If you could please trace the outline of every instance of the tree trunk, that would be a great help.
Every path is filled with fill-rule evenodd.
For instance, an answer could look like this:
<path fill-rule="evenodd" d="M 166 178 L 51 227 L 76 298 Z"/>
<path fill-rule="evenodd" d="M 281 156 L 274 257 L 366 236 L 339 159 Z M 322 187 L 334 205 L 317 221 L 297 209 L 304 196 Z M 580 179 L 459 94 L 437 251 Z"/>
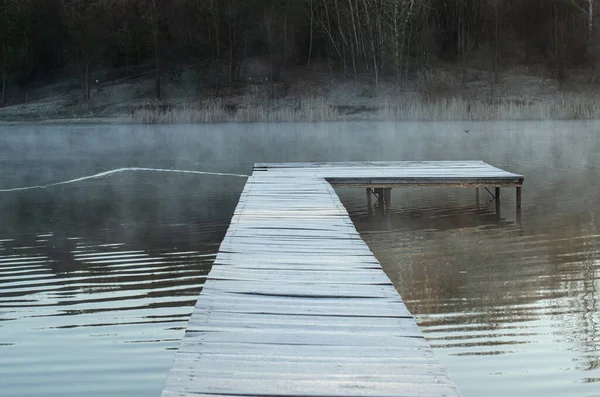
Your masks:
<path fill-rule="evenodd" d="M 155 86 L 156 96 L 159 101 L 161 98 L 161 87 L 160 64 L 159 56 L 158 39 L 158 32 L 156 32 L 154 42 L 155 40 Z"/>
<path fill-rule="evenodd" d="M 566 76 L 565 53 L 564 42 L 565 32 L 564 19 L 564 14 L 559 12 L 559 8 L 557 7 L 556 2 L 553 2 L 554 22 L 554 66 L 557 77 L 561 85 Z"/>
<path fill-rule="evenodd" d="M 0 100 L 0 106 L 4 106 L 5 104 L 5 98 L 7 79 L 7 74 L 6 70 L 3 71 L 2 80 L 2 86 Z"/>
<path fill-rule="evenodd" d="M 151 11 L 152 13 L 150 23 L 151 21 L 151 31 L 154 48 L 155 56 L 155 91 L 157 100 L 161 100 L 161 86 L 160 63 L 159 53 L 160 27 L 160 18 L 159 13 L 160 11 L 157 4 L 157 0 L 152 0 L 150 3 Z"/>
<path fill-rule="evenodd" d="M 234 68 L 234 44 L 235 40 L 234 33 L 234 25 L 235 21 L 230 21 L 229 26 L 229 82 L 230 94 L 233 94 Z"/>
<path fill-rule="evenodd" d="M 398 2 L 394 2 L 393 5 L 392 23 L 393 51 L 394 66 L 396 77 L 396 82 L 399 82 L 400 78 L 399 79 L 400 74 L 402 61 L 400 57 L 400 44 L 403 43 L 404 37 L 401 38 L 399 31 L 398 23 L 399 15 L 399 7 Z"/>
<path fill-rule="evenodd" d="M 84 84 L 85 94 L 84 93 L 86 102 L 88 102 L 90 99 L 90 91 L 89 72 L 89 62 L 86 62 L 85 69 L 85 80 Z"/>
<path fill-rule="evenodd" d="M 7 73 L 8 51 L 8 46 L 6 42 L 4 42 L 3 50 L 4 56 L 4 64 L 2 76 L 2 87 L 0 97 L 0 106 L 4 106 L 5 102 L 5 96 L 7 80 Z"/>
<path fill-rule="evenodd" d="M 377 36 L 375 32 L 374 32 L 376 21 L 372 21 L 369 15 L 369 11 L 367 1 L 363 0 L 364 4 L 364 11 L 366 18 L 366 23 L 367 31 L 370 32 L 370 37 L 368 37 L 370 48 L 371 56 L 373 64 L 373 74 L 375 86 L 377 88 L 379 88 L 380 79 L 379 72 L 379 67 L 380 67 L 377 50 L 376 42 Z"/>
<path fill-rule="evenodd" d="M 412 23 L 411 19 L 413 14 L 415 0 L 411 0 L 409 6 L 402 28 L 402 36 L 403 44 L 401 50 L 402 50 L 401 57 L 402 60 L 405 60 L 406 64 L 405 69 L 405 75 L 408 79 L 408 72 L 410 52 L 410 46 L 412 38 L 413 29 L 412 28 Z M 408 32 L 408 38 L 407 35 L 407 30 Z"/>
<path fill-rule="evenodd" d="M 352 0 L 347 1 L 349 4 L 351 19 L 355 42 L 356 48 L 350 39 L 350 46 L 353 65 L 353 69 L 354 79 L 356 81 L 358 80 L 356 64 L 356 57 L 355 52 L 358 52 L 358 37 L 355 19 L 355 11 L 352 6 Z"/>
<path fill-rule="evenodd" d="M 495 18 L 494 49 L 494 83 L 497 84 L 498 82 L 498 65 L 499 53 L 498 55 L 499 49 L 499 18 L 498 1 L 500 0 L 495 0 Z"/>
<path fill-rule="evenodd" d="M 83 71 L 81 71 L 80 80 L 81 78 L 81 86 L 82 92 L 81 90 L 82 98 L 85 102 L 86 101 L 86 97 L 85 80 L 85 72 Z"/>
<path fill-rule="evenodd" d="M 286 6 L 285 15 L 283 23 L 283 65 L 284 69 L 287 69 L 287 63 L 289 55 L 288 54 L 288 50 L 294 48 L 288 48 L 288 19 L 290 3 L 291 2 L 287 1 Z"/>
<path fill-rule="evenodd" d="M 215 59 L 220 59 L 220 36 L 219 31 L 221 23 L 220 20 L 220 13 L 218 9 L 215 11 L 216 15 L 216 19 L 214 29 L 215 27 L 215 49 L 216 47 Z"/>
<path fill-rule="evenodd" d="M 242 77 L 241 75 L 242 71 L 243 62 L 246 60 L 248 47 L 248 30 L 247 26 L 244 26 L 244 44 L 242 54 L 238 61 L 238 65 L 237 66 L 235 79 L 236 81 L 240 81 Z"/>
<path fill-rule="evenodd" d="M 76 54 L 77 56 L 77 68 L 80 75 L 81 88 L 81 92 L 83 100 L 86 101 L 85 79 L 85 71 L 83 68 L 82 64 L 81 55 L 79 51 L 78 50 Z"/>
<path fill-rule="evenodd" d="M 307 65 L 310 66 L 312 55 L 313 40 L 314 24 L 314 15 L 313 4 L 313 0 L 310 0 L 310 23 L 309 42 L 308 57 L 307 61 Z"/>
<path fill-rule="evenodd" d="M 498 0 L 494 0 L 494 54 L 492 64 L 492 69 L 490 87 L 490 98 L 493 104 L 496 97 L 496 86 L 499 81 L 498 75 L 499 41 L 499 15 Z"/>
<path fill-rule="evenodd" d="M 587 10 L 588 18 L 588 27 L 587 34 L 586 49 L 588 57 L 592 60 L 592 69 L 595 69 L 596 65 L 596 52 L 594 48 L 593 38 L 594 32 L 594 0 L 588 0 L 588 12 Z"/>
<path fill-rule="evenodd" d="M 594 8 L 594 0 L 588 0 L 588 40 L 591 40 L 593 29 Z"/>

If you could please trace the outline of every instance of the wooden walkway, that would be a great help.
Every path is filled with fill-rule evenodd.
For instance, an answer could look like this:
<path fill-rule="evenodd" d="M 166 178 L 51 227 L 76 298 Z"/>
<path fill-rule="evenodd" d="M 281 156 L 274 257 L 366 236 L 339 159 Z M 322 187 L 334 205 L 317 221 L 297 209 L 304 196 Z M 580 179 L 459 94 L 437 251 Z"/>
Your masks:
<path fill-rule="evenodd" d="M 369 249 L 359 236 L 331 184 L 355 185 L 378 188 L 430 182 L 438 186 L 445 180 L 456 186 L 520 186 L 524 178 L 478 162 L 396 162 L 390 163 L 257 164 L 245 187 L 228 230 L 194 311 L 162 393 L 163 397 L 196 396 L 460 396 L 458 390 L 434 355 L 407 308 Z"/>

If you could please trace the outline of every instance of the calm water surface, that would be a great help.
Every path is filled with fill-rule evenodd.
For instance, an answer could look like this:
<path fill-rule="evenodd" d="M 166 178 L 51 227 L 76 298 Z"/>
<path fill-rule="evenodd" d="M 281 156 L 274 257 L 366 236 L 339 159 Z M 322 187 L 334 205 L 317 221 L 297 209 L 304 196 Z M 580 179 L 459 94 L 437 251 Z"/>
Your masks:
<path fill-rule="evenodd" d="M 364 191 L 356 189 L 337 190 L 357 227 L 412 310 L 430 342 L 465 396 L 600 396 L 600 213 L 600 123 L 363 123 L 182 126 L 34 126 L 0 127 L 0 190 L 65 181 L 125 167 L 249 173 L 254 162 L 285 161 L 402 160 L 447 160 L 480 159 L 525 176 L 522 223 L 516 221 L 514 191 L 505 188 L 499 214 L 487 196 L 477 203 L 472 189 L 394 189 L 392 209 L 386 213 L 367 207 Z M 246 180 L 240 177 L 144 171 L 125 171 L 42 189 L 0 192 L 0 397 L 103 396 L 158 396 L 188 319 Z"/>

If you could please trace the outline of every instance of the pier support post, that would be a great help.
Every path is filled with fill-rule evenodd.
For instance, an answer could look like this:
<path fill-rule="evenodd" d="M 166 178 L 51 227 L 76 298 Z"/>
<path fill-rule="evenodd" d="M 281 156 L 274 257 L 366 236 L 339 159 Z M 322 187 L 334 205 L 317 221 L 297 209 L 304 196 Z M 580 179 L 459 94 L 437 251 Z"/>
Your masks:
<path fill-rule="evenodd" d="M 384 201 L 387 209 L 391 208 L 391 188 L 385 188 L 384 190 L 383 188 L 384 194 Z"/>
<path fill-rule="evenodd" d="M 375 188 L 374 190 L 378 200 L 379 207 L 382 209 L 383 209 L 385 205 L 384 194 L 384 189 L 382 188 Z"/>
<path fill-rule="evenodd" d="M 480 204 L 480 188 L 478 187 L 476 187 L 476 202 L 478 208 Z"/>
<path fill-rule="evenodd" d="M 520 226 L 522 222 L 521 210 L 522 202 L 522 188 L 518 185 L 516 188 L 516 208 L 517 222 Z"/>
<path fill-rule="evenodd" d="M 367 203 L 368 208 L 371 208 L 372 204 L 371 194 L 371 190 L 372 189 L 368 188 L 366 189 Z"/>
<path fill-rule="evenodd" d="M 495 206 L 497 221 L 500 221 L 501 216 L 500 213 L 500 187 L 496 187 L 495 190 Z"/>
<path fill-rule="evenodd" d="M 497 221 L 500 221 L 501 217 L 501 211 L 500 202 L 499 200 L 495 200 L 495 204 L 496 218 Z"/>

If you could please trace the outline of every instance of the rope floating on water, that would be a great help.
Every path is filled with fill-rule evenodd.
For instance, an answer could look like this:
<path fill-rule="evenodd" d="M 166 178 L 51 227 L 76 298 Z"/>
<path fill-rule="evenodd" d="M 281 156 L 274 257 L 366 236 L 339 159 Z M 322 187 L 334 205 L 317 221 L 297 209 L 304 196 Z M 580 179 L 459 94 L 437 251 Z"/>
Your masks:
<path fill-rule="evenodd" d="M 0 189 L 0 192 L 9 192 L 39 189 L 43 189 L 51 187 L 79 182 L 87 180 L 101 178 L 115 174 L 127 172 L 160 172 L 177 173 L 190 174 L 205 175 L 228 176 L 247 178 L 250 176 L 249 175 L 230 173 L 223 173 L 202 171 L 188 170 L 165 169 L 134 167 L 125 167 L 99 173 L 70 180 L 53 183 L 45 185 L 39 185 L 22 187 L 5 189 Z"/>

